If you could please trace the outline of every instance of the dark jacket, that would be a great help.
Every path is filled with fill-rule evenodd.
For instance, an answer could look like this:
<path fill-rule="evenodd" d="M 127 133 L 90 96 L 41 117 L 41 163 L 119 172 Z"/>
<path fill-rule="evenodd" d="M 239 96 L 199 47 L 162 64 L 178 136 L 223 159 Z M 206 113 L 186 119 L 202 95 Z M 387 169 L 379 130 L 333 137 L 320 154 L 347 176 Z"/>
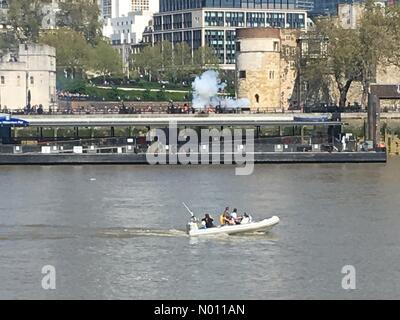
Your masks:
<path fill-rule="evenodd" d="M 206 224 L 206 228 L 210 228 L 214 227 L 213 222 L 214 221 L 210 216 L 207 216 L 201 220 L 204 221 Z"/>

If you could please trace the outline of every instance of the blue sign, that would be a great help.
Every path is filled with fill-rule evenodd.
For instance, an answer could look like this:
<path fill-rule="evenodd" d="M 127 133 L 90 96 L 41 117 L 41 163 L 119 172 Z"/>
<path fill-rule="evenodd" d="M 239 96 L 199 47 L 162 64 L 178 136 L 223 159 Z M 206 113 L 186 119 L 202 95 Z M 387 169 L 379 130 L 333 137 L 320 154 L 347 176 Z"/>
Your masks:
<path fill-rule="evenodd" d="M 294 120 L 296 122 L 328 122 L 330 121 L 329 116 L 314 116 L 316 117 L 311 116 L 301 117 L 296 117 L 295 115 Z"/>
<path fill-rule="evenodd" d="M 29 126 L 29 122 L 21 119 L 13 118 L 9 115 L 0 115 L 0 126 L 15 126 L 24 127 Z"/>

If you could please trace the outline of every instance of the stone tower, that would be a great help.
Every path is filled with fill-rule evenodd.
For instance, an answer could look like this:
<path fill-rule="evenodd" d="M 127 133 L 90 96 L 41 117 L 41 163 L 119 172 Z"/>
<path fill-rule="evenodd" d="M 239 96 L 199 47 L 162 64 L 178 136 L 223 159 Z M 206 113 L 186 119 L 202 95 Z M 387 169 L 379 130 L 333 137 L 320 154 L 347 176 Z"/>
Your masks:
<path fill-rule="evenodd" d="M 251 108 L 255 111 L 274 111 L 287 109 L 294 89 L 296 74 L 296 68 L 295 64 L 297 31 L 292 30 L 268 28 L 250 28 L 248 29 L 237 29 L 237 36 L 236 77 L 236 91 L 238 98 L 248 98 L 251 103 Z"/>

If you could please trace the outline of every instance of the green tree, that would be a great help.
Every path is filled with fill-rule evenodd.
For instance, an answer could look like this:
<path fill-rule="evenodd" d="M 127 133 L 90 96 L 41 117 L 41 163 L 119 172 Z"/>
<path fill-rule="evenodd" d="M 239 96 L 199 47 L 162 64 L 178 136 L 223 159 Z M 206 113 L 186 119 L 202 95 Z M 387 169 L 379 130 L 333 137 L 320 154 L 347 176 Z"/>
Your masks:
<path fill-rule="evenodd" d="M 16 49 L 18 46 L 18 40 L 14 32 L 7 31 L 5 32 L 1 32 L 0 35 L 0 52 L 2 52 L 4 53 L 11 50 L 16 50 Z"/>
<path fill-rule="evenodd" d="M 140 75 L 147 75 L 150 82 L 154 79 L 159 79 L 160 71 L 162 67 L 162 58 L 161 54 L 162 50 L 160 45 L 158 44 L 152 47 L 147 45 L 141 52 L 133 54 L 131 57 L 131 62 L 130 64 L 133 69 L 137 70 Z"/>
<path fill-rule="evenodd" d="M 399 39 L 398 32 L 400 28 L 399 9 L 389 7 L 385 8 L 371 0 L 366 2 L 364 13 L 358 26 L 361 48 L 360 53 L 360 57 L 362 64 L 363 71 L 362 75 L 363 95 L 363 103 L 365 106 L 369 88 L 371 83 L 375 82 L 376 73 L 378 66 L 384 67 L 393 62 L 396 62 L 396 56 L 399 56 Z"/>
<path fill-rule="evenodd" d="M 91 52 L 92 48 L 81 33 L 65 28 L 54 30 L 52 30 L 42 33 L 39 42 L 52 46 L 56 48 L 57 56 L 57 66 L 59 69 L 66 70 L 68 76 L 75 78 L 76 77 L 84 74 L 84 71 L 89 69 L 93 63 L 91 60 Z"/>
<path fill-rule="evenodd" d="M 219 60 L 213 49 L 208 46 L 203 46 L 194 51 L 193 57 L 194 63 L 194 65 L 196 69 L 196 73 L 200 72 L 204 69 L 219 69 Z"/>
<path fill-rule="evenodd" d="M 361 81 L 363 88 L 362 103 L 365 107 L 370 84 L 375 82 L 378 68 L 393 64 L 400 65 L 400 9 L 396 7 L 384 8 L 370 0 L 365 5 L 363 13 L 355 29 L 345 29 L 341 27 L 338 18 L 324 18 L 316 22 L 315 34 L 322 39 L 328 39 L 325 54 L 316 57 L 314 53 L 306 58 L 305 68 L 309 83 L 329 83 L 328 78 L 332 77 L 340 94 L 339 103 L 341 107 L 345 106 L 349 89 L 354 81 Z"/>
<path fill-rule="evenodd" d="M 61 0 L 59 3 L 59 11 L 57 15 L 57 26 L 62 27 L 67 27 L 77 32 L 82 33 L 87 41 L 93 45 L 97 43 L 101 34 L 101 24 L 99 19 L 100 11 L 97 1 L 89 0 Z"/>
<path fill-rule="evenodd" d="M 9 2 L 9 8 L 8 13 L 6 18 L 6 22 L 12 29 L 16 37 L 20 42 L 24 41 L 28 41 L 35 42 L 38 40 L 43 18 L 44 18 L 43 5 L 52 1 L 48 0 L 13 0 Z"/>
<path fill-rule="evenodd" d="M 160 68 L 161 76 L 164 79 L 168 79 L 171 75 L 175 73 L 174 61 L 174 57 L 173 56 L 174 52 L 172 43 L 168 41 L 163 41 L 165 42 L 162 42 L 159 49 L 161 53 L 161 64 Z"/>
<path fill-rule="evenodd" d="M 161 44 L 157 44 L 153 46 L 147 46 L 140 52 L 132 55 L 130 64 L 133 71 L 138 71 L 139 74 L 146 75 L 149 77 L 149 81 L 163 79 L 169 79 L 174 82 L 179 82 L 191 78 L 192 74 L 196 74 L 207 68 L 218 69 L 218 59 L 214 53 L 214 51 L 208 47 L 203 47 L 196 50 L 193 55 L 190 47 L 185 43 L 178 43 L 173 46 L 170 42 L 166 41 Z"/>
<path fill-rule="evenodd" d="M 167 67 L 167 74 L 168 78 L 174 82 L 181 82 L 186 79 L 188 79 L 193 71 L 194 66 L 192 57 L 191 48 L 185 43 L 179 43 L 174 46 L 172 55 L 173 57 L 172 61 L 170 61 L 171 65 Z"/>
<path fill-rule="evenodd" d="M 362 74 L 362 63 L 360 57 L 360 53 L 361 47 L 358 30 L 348 29 L 344 29 L 337 23 L 335 18 L 331 18 L 329 19 L 323 19 L 317 23 L 317 29 L 320 37 L 328 40 L 326 48 L 326 56 L 321 58 L 319 62 L 321 70 L 323 73 L 332 75 L 339 93 L 339 107 L 346 107 L 347 96 L 351 86 L 354 81 L 361 80 Z"/>
<path fill-rule="evenodd" d="M 322 101 L 332 103 L 332 99 L 330 90 L 332 82 L 331 72 L 326 61 L 322 61 L 319 59 L 312 59 L 309 55 L 305 61 L 301 61 L 302 64 L 301 69 L 301 77 L 302 81 L 301 85 L 306 84 L 306 88 L 300 88 L 300 90 L 305 91 L 305 95 L 300 102 L 304 101 L 304 102 L 312 104 Z"/>
<path fill-rule="evenodd" d="M 392 6 L 387 9 L 388 10 L 386 19 L 388 28 L 391 32 L 389 33 L 389 37 L 391 37 L 390 43 L 393 47 L 392 54 L 388 58 L 388 63 L 400 67 L 400 5 L 396 6 Z"/>
<path fill-rule="evenodd" d="M 117 50 L 112 47 L 109 43 L 104 40 L 99 40 L 95 47 L 92 48 L 90 54 L 90 66 L 91 70 L 99 73 L 105 80 L 106 76 L 117 75 L 122 75 L 122 64 L 121 57 Z"/>

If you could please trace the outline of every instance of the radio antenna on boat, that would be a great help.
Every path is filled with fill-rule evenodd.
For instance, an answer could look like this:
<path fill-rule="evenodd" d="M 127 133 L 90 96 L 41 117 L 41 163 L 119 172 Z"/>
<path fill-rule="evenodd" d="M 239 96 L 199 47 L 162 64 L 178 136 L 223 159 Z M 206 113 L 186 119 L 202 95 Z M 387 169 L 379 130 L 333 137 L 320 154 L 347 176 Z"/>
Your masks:
<path fill-rule="evenodd" d="M 195 217 L 194 213 L 193 213 L 187 205 L 183 202 L 182 203 L 187 210 L 191 215 L 193 217 Z"/>

